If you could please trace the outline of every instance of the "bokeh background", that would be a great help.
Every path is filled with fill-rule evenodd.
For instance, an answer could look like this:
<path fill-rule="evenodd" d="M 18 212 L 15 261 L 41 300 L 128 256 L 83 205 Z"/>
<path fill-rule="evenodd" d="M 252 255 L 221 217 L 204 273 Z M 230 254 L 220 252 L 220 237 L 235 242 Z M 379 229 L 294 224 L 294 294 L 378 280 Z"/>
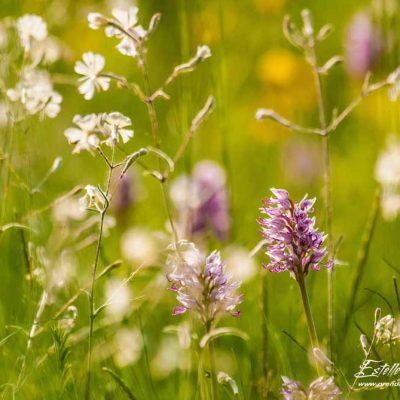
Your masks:
<path fill-rule="evenodd" d="M 255 110 L 260 107 L 272 108 L 289 119 L 307 126 L 315 126 L 318 122 L 316 99 L 309 67 L 300 53 L 285 40 L 282 31 L 282 17 L 289 12 L 298 23 L 300 12 L 305 6 L 311 10 L 316 28 L 331 22 L 335 31 L 317 49 L 321 62 L 336 54 L 345 54 L 345 62 L 332 70 L 323 85 L 329 115 L 335 107 L 342 110 L 360 91 L 364 74 L 372 68 L 374 81 L 383 78 L 398 65 L 400 7 L 395 0 L 354 1 L 276 0 L 215 1 L 193 0 L 148 0 L 137 2 L 144 25 L 155 12 L 163 14 L 160 26 L 150 41 L 148 51 L 151 86 L 157 88 L 175 66 L 191 58 L 199 44 L 207 44 L 214 55 L 191 73 L 181 77 L 170 87 L 171 100 L 157 102 L 163 150 L 173 154 L 196 113 L 210 94 L 216 96 L 216 110 L 196 134 L 175 174 L 189 173 L 198 160 L 213 159 L 225 167 L 229 191 L 232 226 L 228 241 L 221 242 L 211 235 L 206 246 L 223 250 L 233 243 L 250 250 L 260 241 L 256 220 L 262 200 L 271 187 L 287 188 L 296 200 L 306 193 L 316 197 L 317 225 L 324 227 L 322 163 L 320 138 L 291 132 L 273 122 L 255 120 Z M 11 185 L 3 205 L 2 224 L 41 207 L 76 186 L 104 182 L 105 170 L 99 159 L 88 154 L 73 155 L 63 133 L 76 114 L 118 111 L 132 118 L 135 137 L 127 146 L 128 152 L 151 143 L 146 107 L 129 93 L 114 86 L 107 92 L 98 94 L 90 101 L 85 101 L 71 82 L 77 78 L 73 70 L 74 63 L 87 50 L 104 54 L 107 69 L 142 85 L 142 78 L 135 62 L 115 51 L 116 41 L 87 27 L 87 14 L 94 10 L 108 15 L 113 7 L 134 2 L 57 0 L 35 1 L 1 0 L 0 16 L 6 18 L 32 13 L 40 15 L 47 21 L 50 33 L 59 39 L 64 49 L 61 59 L 49 67 L 55 78 L 57 90 L 63 95 L 62 110 L 57 118 L 42 120 L 32 118 L 15 129 L 13 160 L 20 176 L 33 185 L 45 175 L 56 157 L 63 157 L 62 168 L 48 180 L 40 196 L 28 196 L 16 185 Z M 389 134 L 398 135 L 399 121 L 398 104 L 389 101 L 385 90 L 366 99 L 331 137 L 333 220 L 334 238 L 344 235 L 337 257 L 342 263 L 336 269 L 335 293 L 337 366 L 351 382 L 363 358 L 356 322 L 368 335 L 372 334 L 375 308 L 381 306 L 383 315 L 398 312 L 393 282 L 397 273 L 385 260 L 400 269 L 398 220 L 386 222 L 379 215 L 346 340 L 342 336 L 345 312 L 350 301 L 352 282 L 357 274 L 356 257 L 376 193 L 375 164 Z M 122 327 L 135 331 L 142 344 L 135 361 L 120 370 L 140 399 L 195 398 L 195 377 L 178 362 L 170 368 L 165 367 L 176 352 L 176 335 L 162 331 L 167 326 L 179 324 L 184 317 L 172 317 L 170 311 L 176 301 L 168 290 L 161 261 L 157 267 L 143 270 L 129 284 L 135 297 L 146 296 L 125 320 L 96 332 L 98 364 L 95 379 L 97 398 L 119 398 L 113 383 L 99 371 L 99 364 L 114 366 L 113 350 L 106 347 Z M 288 274 L 266 273 L 264 282 L 266 290 L 267 358 L 272 396 L 277 396 L 281 374 L 307 382 L 315 378 L 308 356 L 282 332 L 287 331 L 305 347 L 308 342 L 298 289 Z M 34 318 L 41 290 L 26 279 L 27 259 L 24 240 L 46 247 L 52 263 L 56 263 L 63 244 L 58 242 L 50 210 L 33 221 L 36 235 L 14 231 L 0 236 L 0 334 L 5 338 L 14 324 L 28 330 Z M 257 273 L 242 286 L 245 298 L 240 319 L 225 319 L 222 324 L 238 327 L 249 335 L 249 341 L 226 337 L 217 342 L 217 368 L 228 372 L 238 383 L 245 399 L 258 398 L 257 386 L 262 372 L 260 356 L 262 324 L 259 311 L 262 263 L 267 258 L 261 254 L 256 257 Z M 159 185 L 138 169 L 131 172 L 132 205 L 121 216 L 114 211 L 117 223 L 104 242 L 104 263 L 121 258 L 121 238 L 128 229 L 142 227 L 152 231 L 165 232 L 166 218 Z M 30 370 L 20 398 L 56 398 L 57 386 L 56 362 L 50 354 L 47 361 Z M 0 346 L 0 384 L 15 381 L 18 374 L 19 357 L 25 352 L 26 336 L 17 334 Z M 327 313 L 326 270 L 308 277 L 312 307 L 319 336 L 327 340 Z M 75 281 L 62 295 L 65 301 L 89 278 L 94 248 L 90 246 L 75 254 Z M 83 379 L 86 340 L 72 347 L 70 360 L 78 385 Z M 75 330 L 84 332 L 87 321 L 87 300 L 82 294 L 75 304 L 79 310 Z M 44 333 L 37 339 L 36 362 L 51 343 L 51 333 Z M 116 275 L 123 279 L 137 266 L 126 259 Z M 364 398 L 386 398 L 386 392 L 372 392 L 358 396 Z M 157 282 L 155 290 L 144 290 L 150 282 Z M 359 41 L 348 41 L 350 28 Z M 8 87 L 14 83 L 11 75 L 4 78 Z M 369 291 L 364 288 L 373 289 L 387 300 Z M 99 285 L 99 297 L 104 289 Z"/>

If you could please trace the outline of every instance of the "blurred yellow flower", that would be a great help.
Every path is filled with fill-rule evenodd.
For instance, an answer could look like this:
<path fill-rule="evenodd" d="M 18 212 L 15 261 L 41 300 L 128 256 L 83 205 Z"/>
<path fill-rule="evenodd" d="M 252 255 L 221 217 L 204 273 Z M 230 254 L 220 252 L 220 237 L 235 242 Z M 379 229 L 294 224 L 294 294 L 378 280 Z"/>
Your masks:
<path fill-rule="evenodd" d="M 257 74 L 260 80 L 267 84 L 271 84 L 276 86 L 285 87 L 293 85 L 299 77 L 299 72 L 304 69 L 302 61 L 295 54 L 288 50 L 281 48 L 275 48 L 277 49 L 272 49 L 263 54 L 257 66 Z"/>
<path fill-rule="evenodd" d="M 263 13 L 267 13 L 274 12 L 281 10 L 285 2 L 285 0 L 254 0 L 254 4 L 257 10 Z"/>

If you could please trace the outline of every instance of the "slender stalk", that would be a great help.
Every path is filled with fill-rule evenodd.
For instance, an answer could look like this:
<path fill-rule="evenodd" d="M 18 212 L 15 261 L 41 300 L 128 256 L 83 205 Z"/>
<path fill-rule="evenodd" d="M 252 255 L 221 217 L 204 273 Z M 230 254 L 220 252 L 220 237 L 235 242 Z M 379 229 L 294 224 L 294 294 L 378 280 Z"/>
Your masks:
<path fill-rule="evenodd" d="M 217 400 L 219 396 L 218 397 L 218 392 L 216 376 L 215 359 L 214 350 L 214 346 L 212 340 L 208 340 L 206 347 L 203 350 L 203 359 L 207 356 L 208 366 L 210 371 L 211 393 L 211 400 Z M 209 335 L 212 328 L 212 321 L 207 321 L 205 325 L 206 335 Z M 204 376 L 204 371 L 203 374 Z"/>
<path fill-rule="evenodd" d="M 260 292 L 259 307 L 261 322 L 261 367 L 262 375 L 260 383 L 261 399 L 268 399 L 268 372 L 267 353 L 268 333 L 266 320 L 267 316 L 268 309 L 267 298 L 267 294 L 266 286 L 267 282 L 265 278 L 265 269 L 263 269 L 260 274 Z"/>
<path fill-rule="evenodd" d="M 348 307 L 346 312 L 343 333 L 343 338 L 345 338 L 347 334 L 351 316 L 354 310 L 356 296 L 364 274 L 365 267 L 368 257 L 370 248 L 378 219 L 380 198 L 380 190 L 377 189 L 366 225 L 363 234 L 357 256 L 356 267 L 356 273 L 352 285 Z"/>
<path fill-rule="evenodd" d="M 318 106 L 318 111 L 321 130 L 323 132 L 322 141 L 323 167 L 324 192 L 325 204 L 325 213 L 327 238 L 328 256 L 331 260 L 333 251 L 332 222 L 331 189 L 331 174 L 330 163 L 329 140 L 329 134 L 327 130 L 326 115 L 322 87 L 315 48 L 315 41 L 311 39 L 309 49 L 309 61 L 311 65 L 313 74 Z M 328 330 L 329 334 L 328 349 L 329 358 L 332 359 L 334 351 L 334 331 L 335 327 L 334 306 L 334 268 L 328 269 L 327 278 L 328 304 Z"/>
<path fill-rule="evenodd" d="M 85 399 L 89 400 L 91 396 L 92 355 L 94 322 L 95 316 L 95 301 L 94 297 L 95 293 L 95 287 L 96 277 L 99 260 L 102 241 L 104 224 L 105 217 L 109 206 L 109 202 L 106 202 L 100 214 L 100 226 L 96 249 L 95 257 L 92 270 L 91 285 L 89 297 L 89 305 L 90 309 L 89 324 L 88 351 L 87 379 L 85 391 Z M 106 186 L 106 197 L 109 197 L 112 175 L 114 167 L 115 144 L 112 147 L 112 154 Z"/>
<path fill-rule="evenodd" d="M 297 280 L 301 294 L 303 306 L 306 318 L 307 326 L 310 340 L 312 348 L 319 348 L 319 344 L 318 340 L 315 326 L 310 305 L 309 298 L 304 277 L 303 273 L 301 272 L 297 274 Z"/>
<path fill-rule="evenodd" d="M 33 340 L 37 332 L 37 329 L 39 325 L 41 317 L 43 313 L 48 300 L 48 292 L 45 290 L 43 290 L 38 309 L 37 311 L 29 334 L 26 348 L 22 363 L 14 391 L 14 396 L 21 386 L 24 373 L 26 369 L 26 363 L 29 351 L 32 345 Z"/>
<path fill-rule="evenodd" d="M 151 126 L 151 129 L 154 145 L 157 149 L 161 150 L 161 142 L 159 134 L 159 128 L 156 110 L 154 106 L 153 100 L 150 98 L 151 94 L 151 90 L 148 71 L 145 55 L 144 49 L 141 49 L 140 62 L 139 62 L 143 74 L 145 90 L 146 102 L 149 117 Z M 164 203 L 166 210 L 169 222 L 174 238 L 175 242 L 177 243 L 179 239 L 177 231 L 173 220 L 171 208 L 169 202 L 167 190 L 167 179 L 161 179 L 160 181 Z M 161 170 L 161 160 L 159 159 L 160 172 Z"/>

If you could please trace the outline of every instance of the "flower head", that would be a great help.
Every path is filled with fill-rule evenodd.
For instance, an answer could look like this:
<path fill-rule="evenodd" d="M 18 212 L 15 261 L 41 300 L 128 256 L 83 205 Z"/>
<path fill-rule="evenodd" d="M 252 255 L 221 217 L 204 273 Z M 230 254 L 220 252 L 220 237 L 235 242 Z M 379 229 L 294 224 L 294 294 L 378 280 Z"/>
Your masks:
<path fill-rule="evenodd" d="M 224 240 L 228 236 L 230 229 L 230 220 L 228 194 L 226 188 L 226 180 L 225 171 L 216 163 L 209 160 L 205 160 L 196 164 L 190 177 L 184 176 L 176 179 L 171 186 L 171 197 L 178 211 L 179 222 L 183 229 L 192 235 L 197 236 L 206 233 L 208 228 L 211 228 L 215 234 L 220 240 Z"/>
<path fill-rule="evenodd" d="M 102 90 L 107 91 L 109 87 L 110 83 L 110 78 L 101 75 L 105 65 L 105 60 L 103 56 L 99 54 L 95 54 L 91 52 L 87 52 L 82 55 L 83 61 L 77 61 L 75 65 L 75 72 L 84 76 L 79 79 L 80 85 L 78 89 L 81 94 L 83 94 L 85 99 L 88 100 L 92 99 L 96 90 L 98 91 Z"/>
<path fill-rule="evenodd" d="M 242 302 L 242 295 L 236 294 L 236 289 L 240 288 L 240 283 L 231 281 L 230 277 L 225 274 L 224 265 L 221 260 L 219 251 L 214 251 L 207 257 L 202 256 L 193 243 L 185 241 L 181 241 L 170 247 L 171 253 L 167 261 L 167 265 L 173 271 L 168 275 L 168 279 L 172 282 L 171 290 L 175 292 L 180 306 L 175 307 L 173 314 L 178 315 L 190 310 L 196 313 L 205 324 L 211 324 L 225 314 L 236 316 L 240 314 L 236 307 Z"/>
<path fill-rule="evenodd" d="M 261 227 L 261 233 L 266 241 L 267 253 L 270 259 L 270 263 L 265 267 L 273 272 L 289 271 L 295 279 L 300 272 L 306 276 L 310 269 L 319 270 L 319 266 L 322 262 L 327 253 L 326 248 L 322 247 L 325 237 L 315 226 L 315 217 L 310 216 L 314 213 L 313 207 L 315 199 L 308 199 L 306 195 L 299 203 L 295 203 L 291 200 L 287 191 L 282 189 L 270 189 L 274 196 L 264 200 L 264 206 L 259 210 L 268 217 L 262 217 L 258 219 L 258 223 Z M 326 263 L 327 268 L 330 265 Z"/>
<path fill-rule="evenodd" d="M 105 204 L 105 199 L 104 197 L 98 188 L 92 185 L 86 185 L 85 190 L 85 195 L 79 200 L 81 209 L 84 210 L 88 209 L 97 211 L 102 212 L 104 208 Z"/>
<path fill-rule="evenodd" d="M 387 148 L 378 158 L 375 168 L 375 178 L 382 188 L 381 201 L 381 206 L 383 217 L 387 220 L 394 220 L 400 212 L 400 141 L 391 136 L 388 139 Z"/>
<path fill-rule="evenodd" d="M 95 114 L 90 114 L 85 116 L 75 115 L 73 121 L 79 128 L 72 127 L 67 129 L 64 134 L 67 138 L 69 143 L 76 145 L 72 153 L 80 153 L 83 149 L 92 153 L 99 144 L 99 140 L 95 133 L 94 134 L 98 121 L 98 116 Z"/>
<path fill-rule="evenodd" d="M 133 130 L 124 128 L 129 127 L 132 123 L 130 118 L 125 116 L 119 112 L 113 112 L 106 114 L 101 115 L 102 130 L 107 137 L 106 144 L 111 145 L 119 142 L 119 138 L 120 136 L 124 144 L 132 138 L 134 134 Z"/>
<path fill-rule="evenodd" d="M 320 377 L 310 383 L 308 389 L 304 389 L 300 383 L 289 378 L 283 376 L 282 378 L 284 383 L 283 383 L 281 392 L 285 400 L 333 400 L 338 399 L 341 393 L 340 389 L 336 385 L 332 377 L 324 378 L 325 377 Z"/>
<path fill-rule="evenodd" d="M 349 74 L 355 78 L 364 78 L 365 74 L 372 69 L 382 49 L 382 44 L 377 30 L 369 14 L 362 12 L 356 14 L 352 19 L 347 30 L 346 41 L 346 67 Z"/>
<path fill-rule="evenodd" d="M 47 36 L 47 25 L 43 19 L 39 16 L 32 14 L 27 14 L 17 19 L 17 29 L 21 44 L 27 52 L 30 49 L 33 41 L 40 41 L 44 40 Z"/>
<path fill-rule="evenodd" d="M 28 113 L 32 115 L 40 113 L 49 117 L 52 118 L 56 117 L 60 110 L 60 104 L 62 101 L 62 96 L 53 90 L 53 85 L 49 75 L 46 70 L 28 69 L 23 72 L 21 80 L 17 84 L 15 88 L 9 89 L 7 91 L 7 95 L 10 100 L 15 102 L 18 101 L 22 104 Z"/>
<path fill-rule="evenodd" d="M 98 29 L 101 27 L 105 26 L 105 32 L 108 37 L 115 37 L 121 40 L 117 47 L 121 54 L 136 57 L 138 54 L 138 48 L 145 39 L 147 35 L 147 33 L 142 26 L 138 25 L 138 8 L 136 7 L 130 7 L 126 9 L 118 8 L 113 9 L 112 12 L 113 18 L 107 18 L 98 13 L 92 13 L 88 15 L 89 25 L 92 29 Z"/>
<path fill-rule="evenodd" d="M 399 340 L 399 336 L 400 332 L 398 322 L 390 314 L 385 316 L 378 320 L 375 326 L 375 334 L 378 342 L 386 343 L 387 344 L 394 341 Z"/>

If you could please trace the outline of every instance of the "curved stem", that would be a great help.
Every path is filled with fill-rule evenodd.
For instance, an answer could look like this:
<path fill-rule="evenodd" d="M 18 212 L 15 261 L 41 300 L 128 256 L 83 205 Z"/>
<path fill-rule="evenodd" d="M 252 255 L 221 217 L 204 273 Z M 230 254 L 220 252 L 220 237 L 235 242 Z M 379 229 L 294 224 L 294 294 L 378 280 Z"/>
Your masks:
<path fill-rule="evenodd" d="M 151 94 L 151 90 L 146 60 L 143 49 L 141 49 L 140 53 L 140 64 L 143 75 L 145 88 L 146 103 L 151 126 L 151 129 L 154 145 L 157 149 L 161 150 L 161 141 L 159 135 L 159 128 L 157 116 L 153 101 L 150 98 Z M 171 208 L 169 202 L 167 190 L 167 178 L 160 180 L 163 198 L 170 226 L 174 237 L 174 241 L 177 243 L 179 239 L 177 231 L 173 220 Z M 160 171 L 161 173 L 161 161 L 159 158 L 159 163 Z"/>
<path fill-rule="evenodd" d="M 92 270 L 91 285 L 89 297 L 89 305 L 90 309 L 89 324 L 88 352 L 87 381 L 85 391 L 85 399 L 89 400 L 91 396 L 91 372 L 93 339 L 93 335 L 95 314 L 95 301 L 94 297 L 95 291 L 95 285 L 97 269 L 99 261 L 102 241 L 103 234 L 104 222 L 107 211 L 109 205 L 107 202 L 100 214 L 100 225 L 99 232 L 96 249 L 95 257 Z M 112 155 L 111 159 L 106 187 L 106 196 L 108 196 L 110 192 L 111 180 L 114 167 L 115 146 L 113 144 L 112 149 Z"/>

